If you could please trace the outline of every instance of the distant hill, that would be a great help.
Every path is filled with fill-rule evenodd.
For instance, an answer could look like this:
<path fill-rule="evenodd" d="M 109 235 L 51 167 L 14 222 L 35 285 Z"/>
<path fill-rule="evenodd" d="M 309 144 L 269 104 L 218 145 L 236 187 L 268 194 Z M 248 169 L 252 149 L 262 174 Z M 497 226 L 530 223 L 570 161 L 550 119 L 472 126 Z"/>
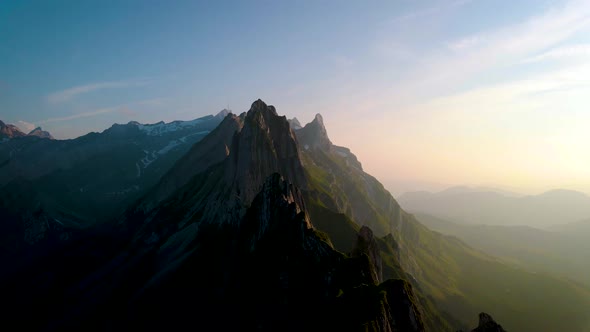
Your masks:
<path fill-rule="evenodd" d="M 526 225 L 541 228 L 553 225 L 565 224 L 590 218 L 590 197 L 580 192 L 568 190 L 553 190 L 538 195 L 518 196 L 496 191 L 483 191 L 459 189 L 455 188 L 435 193 L 422 191 L 405 193 L 398 198 L 400 205 L 405 209 L 411 212 L 419 212 L 441 217 L 455 222 L 469 224 L 506 225 Z"/>
<path fill-rule="evenodd" d="M 422 224 L 433 230 L 443 234 L 455 236 L 474 248 L 481 250 L 486 253 L 502 258 L 507 263 L 524 267 L 531 271 L 542 271 L 547 272 L 580 282 L 590 287 L 590 242 L 586 240 L 590 234 L 590 221 L 558 226 L 564 232 L 551 231 L 538 229 L 527 226 L 507 226 L 467 225 L 453 222 L 425 214 L 418 213 L 414 214 Z"/>
<path fill-rule="evenodd" d="M 590 219 L 586 219 L 588 220 L 583 220 L 566 224 L 560 225 L 555 225 L 547 228 L 552 231 L 557 232 L 586 240 L 590 239 Z"/>

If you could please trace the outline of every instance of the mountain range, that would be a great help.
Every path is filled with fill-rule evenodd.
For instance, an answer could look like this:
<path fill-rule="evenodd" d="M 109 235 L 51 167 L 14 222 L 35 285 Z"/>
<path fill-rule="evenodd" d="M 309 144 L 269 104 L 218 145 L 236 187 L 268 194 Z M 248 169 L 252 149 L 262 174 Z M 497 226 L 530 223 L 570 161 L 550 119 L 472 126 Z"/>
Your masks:
<path fill-rule="evenodd" d="M 434 193 L 422 191 L 418 192 L 408 192 L 397 198 L 400 203 L 409 212 L 418 212 L 436 216 L 456 222 L 467 224 L 506 225 L 526 225 L 538 228 L 545 228 L 555 225 L 572 223 L 590 218 L 590 197 L 580 192 L 569 190 L 551 190 L 538 195 L 532 195 L 520 196 L 499 191 L 481 190 L 466 190 L 462 188 L 451 188 L 440 192 Z"/>
<path fill-rule="evenodd" d="M 246 113 L 205 117 L 186 126 L 182 123 L 143 125 L 134 122 L 54 145 L 25 137 L 11 139 L 1 156 L 6 159 L 1 178 L 3 252 L 0 285 L 9 308 L 3 312 L 6 324 L 17 322 L 23 328 L 39 330 L 171 330 L 184 328 L 225 330 L 288 331 L 454 331 L 478 325 L 473 331 L 584 331 L 589 329 L 590 290 L 550 274 L 533 273 L 475 249 L 456 238 L 430 230 L 400 206 L 378 180 L 366 173 L 351 150 L 331 143 L 321 114 L 305 126 L 278 114 L 275 108 L 257 99 Z M 113 188 L 125 193 L 112 200 L 108 194 Z M 484 311 L 493 314 L 503 326 L 499 325 Z M 43 152 L 59 156 L 50 160 Z"/>
<path fill-rule="evenodd" d="M 101 133 L 91 133 L 75 139 L 65 140 L 40 139 L 32 135 L 17 135 L 0 143 L 0 214 L 4 217 L 0 226 L 0 256 L 8 260 L 18 257 L 19 264 L 23 259 L 14 252 L 23 250 L 29 253 L 46 250 L 74 233 L 118 215 L 132 202 L 140 197 L 160 179 L 178 159 L 186 153 L 194 143 L 202 139 L 219 124 L 229 111 L 225 110 L 214 116 L 212 115 L 190 121 L 178 121 L 145 125 L 134 122 L 122 125 L 116 124 Z"/>
<path fill-rule="evenodd" d="M 27 134 L 23 133 L 17 126 L 11 124 L 7 124 L 0 120 L 0 142 L 4 142 L 14 138 L 18 138 L 28 136 L 33 136 L 41 138 L 54 139 L 52 135 L 48 132 L 41 129 L 41 127 L 37 127 L 31 131 Z"/>

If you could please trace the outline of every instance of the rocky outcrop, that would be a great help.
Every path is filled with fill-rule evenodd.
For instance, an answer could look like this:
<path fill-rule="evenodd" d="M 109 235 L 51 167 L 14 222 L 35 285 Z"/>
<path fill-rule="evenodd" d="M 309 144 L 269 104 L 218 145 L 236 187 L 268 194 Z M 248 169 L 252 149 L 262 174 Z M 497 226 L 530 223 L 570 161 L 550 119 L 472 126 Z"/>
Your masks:
<path fill-rule="evenodd" d="M 301 189 L 307 188 L 307 184 L 295 136 L 288 123 L 286 117 L 278 115 L 274 107 L 266 105 L 262 100 L 256 100 L 248 112 L 239 116 L 228 115 L 223 124 L 204 140 L 196 145 L 174 167 L 141 203 L 138 215 L 127 218 L 165 223 L 173 219 L 182 226 L 191 222 L 197 222 L 221 224 L 228 223 L 239 223 L 266 180 L 273 173 L 280 173 L 285 180 Z M 148 237 L 155 229 L 150 224 L 145 233 Z M 157 203 L 167 200 L 167 205 L 156 207 Z M 165 228 L 167 232 L 171 231 L 169 226 Z M 148 213 L 148 218 L 144 218 L 144 213 Z"/>
<path fill-rule="evenodd" d="M 371 229 L 366 226 L 362 226 L 358 234 L 356 243 L 352 252 L 352 257 L 356 257 L 360 256 L 364 254 L 368 256 L 370 260 L 373 265 L 375 274 L 375 278 L 377 281 L 379 283 L 383 281 L 383 276 L 382 259 L 380 253 L 380 249 L 378 245 Z"/>
<path fill-rule="evenodd" d="M 425 331 L 422 315 L 416 303 L 417 302 L 417 298 L 414 293 L 411 284 L 404 280 L 396 279 L 398 280 L 387 280 L 379 287 L 386 292 L 387 303 L 392 317 L 392 331 L 404 331 L 421 332 Z"/>
<path fill-rule="evenodd" d="M 0 121 L 0 140 L 4 139 L 8 139 L 27 136 L 26 135 L 26 134 L 19 130 L 16 126 L 9 124 L 5 124 L 4 122 Z"/>
<path fill-rule="evenodd" d="M 472 330 L 472 332 L 506 332 L 502 327 L 501 325 L 497 324 L 494 320 L 489 314 L 483 312 L 479 314 L 479 322 L 478 327 Z"/>
<path fill-rule="evenodd" d="M 283 229 L 287 231 L 288 236 L 298 238 L 300 243 L 304 244 L 304 235 L 306 231 L 313 228 L 305 211 L 304 202 L 299 189 L 292 184 L 286 182 L 280 174 L 274 173 L 268 177 L 260 191 L 253 201 L 245 217 L 245 221 L 241 224 L 242 230 L 241 234 L 248 234 L 247 241 L 249 244 L 249 250 L 255 250 L 257 244 L 267 233 Z"/>
<path fill-rule="evenodd" d="M 234 139 L 229 158 L 229 169 L 225 173 L 226 181 L 235 183 L 234 188 L 234 194 L 245 204 L 250 204 L 255 196 L 259 191 L 266 178 L 273 173 L 278 172 L 290 182 L 304 190 L 307 186 L 295 136 L 289 125 L 285 116 L 279 116 L 273 106 L 269 106 L 259 99 L 253 103 L 245 118 L 243 127 L 239 134 Z"/>
<path fill-rule="evenodd" d="M 49 132 L 45 131 L 43 131 L 41 127 L 38 127 L 36 128 L 27 134 L 27 136 L 35 136 L 41 138 L 50 139 L 54 139 L 54 138 Z"/>
<path fill-rule="evenodd" d="M 292 119 L 289 119 L 288 121 L 290 125 L 293 130 L 297 130 L 302 128 L 302 126 L 298 119 L 296 117 Z"/>

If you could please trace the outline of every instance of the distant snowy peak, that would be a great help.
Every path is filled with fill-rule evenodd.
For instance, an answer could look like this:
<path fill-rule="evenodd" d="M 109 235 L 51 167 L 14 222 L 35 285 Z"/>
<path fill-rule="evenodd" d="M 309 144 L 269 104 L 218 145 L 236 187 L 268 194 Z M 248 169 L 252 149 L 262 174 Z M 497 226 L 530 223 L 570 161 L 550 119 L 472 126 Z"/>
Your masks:
<path fill-rule="evenodd" d="M 133 125 L 150 136 L 161 136 L 168 133 L 171 133 L 190 128 L 203 124 L 208 121 L 213 120 L 221 121 L 229 114 L 232 112 L 228 109 L 224 109 L 215 115 L 210 115 L 193 120 L 185 121 L 178 120 L 167 123 L 161 121 L 157 123 L 151 124 L 142 124 L 136 121 L 132 121 L 127 124 Z"/>
<path fill-rule="evenodd" d="M 163 121 L 153 124 L 142 124 L 135 122 L 131 123 L 136 125 L 139 129 L 145 133 L 150 136 L 160 136 L 167 133 L 174 132 L 188 128 L 193 127 L 203 122 L 205 120 L 202 118 L 188 121 L 175 121 L 168 123 L 164 123 Z"/>

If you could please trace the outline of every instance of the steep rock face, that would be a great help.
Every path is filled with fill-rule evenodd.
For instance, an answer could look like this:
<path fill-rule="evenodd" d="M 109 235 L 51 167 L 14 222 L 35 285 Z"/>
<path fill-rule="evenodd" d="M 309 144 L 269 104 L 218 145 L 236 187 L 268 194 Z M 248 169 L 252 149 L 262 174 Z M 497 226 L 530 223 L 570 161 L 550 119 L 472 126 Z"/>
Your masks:
<path fill-rule="evenodd" d="M 422 315 L 416 303 L 417 300 L 412 287 L 406 280 L 386 280 L 380 287 L 387 293 L 387 302 L 389 306 L 389 310 L 392 315 L 392 331 L 404 331 L 421 332 L 425 331 Z"/>
<path fill-rule="evenodd" d="M 277 172 L 302 189 L 306 189 L 306 182 L 295 136 L 284 116 L 279 116 L 273 106 L 268 106 L 259 99 L 253 103 L 245 118 L 242 130 L 234 140 L 230 155 L 230 168 L 226 180 L 236 182 L 235 192 L 246 205 L 251 202 L 254 196 L 260 189 L 261 184 L 270 174 Z"/>
<path fill-rule="evenodd" d="M 328 150 L 331 148 L 332 144 L 328 137 L 326 129 L 323 121 L 323 117 L 318 113 L 315 117 L 313 121 L 309 123 L 304 127 L 298 130 L 298 137 L 302 148 L 306 150 L 311 149 L 317 149 Z"/>
<path fill-rule="evenodd" d="M 374 237 L 371 229 L 366 226 L 362 226 L 359 231 L 356 243 L 354 248 L 352 252 L 352 256 L 355 257 L 365 254 L 369 257 L 375 269 L 376 276 L 375 277 L 379 283 L 383 281 L 383 274 L 382 259 L 380 253 L 380 249 Z"/>
<path fill-rule="evenodd" d="M 240 131 L 243 125 L 242 119 L 228 112 L 226 116 L 223 120 L 215 129 L 202 140 L 194 145 L 171 169 L 168 173 L 164 175 L 160 182 L 155 190 L 151 192 L 146 201 L 152 207 L 189 182 L 192 177 L 206 170 L 210 167 L 225 160 L 230 152 L 230 148 L 234 135 Z M 222 111 L 218 116 L 225 113 Z"/>
<path fill-rule="evenodd" d="M 152 221 L 145 228 L 145 236 L 150 237 L 153 231 L 158 234 L 157 225 L 173 220 L 181 228 L 192 222 L 221 224 L 239 222 L 266 180 L 272 173 L 279 173 L 288 181 L 300 188 L 307 188 L 307 183 L 300 158 L 296 139 L 285 117 L 278 115 L 274 108 L 257 99 L 248 112 L 237 117 L 230 115 L 225 119 L 231 130 L 220 130 L 220 134 L 212 136 L 210 141 L 199 142 L 180 162 L 176 168 L 189 170 L 187 177 L 182 179 L 182 186 L 171 195 L 166 195 L 179 186 L 168 179 L 178 178 L 177 169 L 164 176 L 163 181 L 152 190 L 157 194 L 155 200 L 148 196 L 141 204 L 128 215 L 127 219 Z M 227 146 L 226 142 L 232 129 L 236 131 L 231 140 L 231 145 Z M 217 155 L 208 157 L 210 144 Z M 154 207 L 154 202 L 164 201 L 162 205 Z M 176 231 L 167 226 L 166 232 Z M 221 162 L 213 163 L 224 157 Z M 199 160 L 196 165 L 191 162 Z"/>
<path fill-rule="evenodd" d="M 55 138 L 48 132 L 47 131 L 43 131 L 41 127 L 38 127 L 36 128 L 27 134 L 27 136 L 35 136 L 40 138 L 53 139 Z"/>
<path fill-rule="evenodd" d="M 301 244 L 303 245 L 303 236 L 306 231 L 313 228 L 305 212 L 303 199 L 299 190 L 294 185 L 287 182 L 277 172 L 267 178 L 260 192 L 253 201 L 245 217 L 245 221 L 242 226 L 243 234 L 250 234 L 248 241 L 250 243 L 249 250 L 255 250 L 258 242 L 269 232 L 279 229 L 284 229 L 289 230 L 289 236 L 300 237 Z M 295 223 L 292 225 L 286 225 L 283 223 Z"/>

